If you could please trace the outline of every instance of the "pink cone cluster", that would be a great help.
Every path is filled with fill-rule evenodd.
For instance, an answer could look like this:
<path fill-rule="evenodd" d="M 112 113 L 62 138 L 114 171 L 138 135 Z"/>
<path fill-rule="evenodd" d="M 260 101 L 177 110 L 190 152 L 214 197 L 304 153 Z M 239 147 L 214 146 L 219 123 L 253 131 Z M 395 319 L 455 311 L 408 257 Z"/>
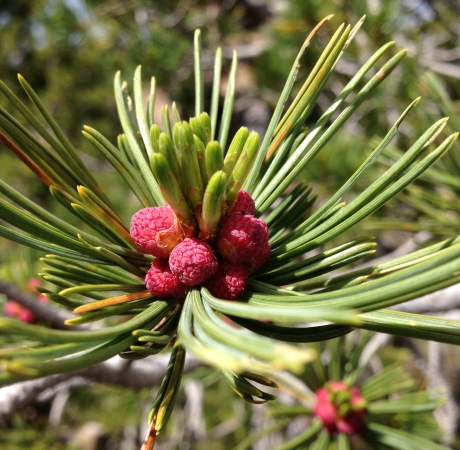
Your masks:
<path fill-rule="evenodd" d="M 145 277 L 145 283 L 148 290 L 154 295 L 161 298 L 185 296 L 188 287 L 205 285 L 215 297 L 231 300 L 238 298 L 245 290 L 249 274 L 256 270 L 270 258 L 271 249 L 268 239 L 268 228 L 264 221 L 255 217 L 255 204 L 249 193 L 241 190 L 234 204 L 227 215 L 222 218 L 219 231 L 214 242 L 210 243 L 195 237 L 185 237 L 173 210 L 169 206 L 145 208 L 135 213 L 131 220 L 130 234 L 137 246 L 143 251 L 157 257 Z"/>
<path fill-rule="evenodd" d="M 314 415 L 321 419 L 324 427 L 331 435 L 341 432 L 350 435 L 360 432 L 365 426 L 364 416 L 367 410 L 366 408 L 367 402 L 356 387 L 350 387 L 345 381 L 330 381 L 323 387 L 316 391 L 316 403 L 313 410 Z"/>

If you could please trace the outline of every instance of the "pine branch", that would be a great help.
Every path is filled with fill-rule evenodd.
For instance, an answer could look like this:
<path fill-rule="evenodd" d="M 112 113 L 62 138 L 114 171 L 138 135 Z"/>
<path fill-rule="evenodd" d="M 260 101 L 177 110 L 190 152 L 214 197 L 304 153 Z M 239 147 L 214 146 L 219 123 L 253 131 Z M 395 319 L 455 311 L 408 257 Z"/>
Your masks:
<path fill-rule="evenodd" d="M 69 326 L 65 326 L 64 322 L 75 317 L 73 314 L 62 309 L 58 309 L 53 307 L 48 304 L 39 302 L 36 296 L 23 292 L 13 285 L 13 284 L 0 280 L 0 293 L 5 295 L 8 299 L 16 301 L 24 307 L 33 312 L 38 321 L 52 328 L 57 329 L 68 330 Z M 80 326 L 76 327 L 72 327 L 72 329 L 88 329 L 88 326 Z"/>
<path fill-rule="evenodd" d="M 105 362 L 82 370 L 54 375 L 18 383 L 0 388 L 0 426 L 8 421 L 14 413 L 21 411 L 27 406 L 33 404 L 41 393 L 47 389 L 52 389 L 62 383 L 77 377 L 83 377 L 89 382 L 105 383 L 135 389 L 151 388 L 160 384 L 166 371 L 169 360 L 169 355 L 161 355 L 156 358 L 152 358 L 135 361 L 129 361 L 116 357 L 110 359 Z M 184 373 L 190 372 L 197 368 L 200 362 L 189 354 L 186 359 Z"/>

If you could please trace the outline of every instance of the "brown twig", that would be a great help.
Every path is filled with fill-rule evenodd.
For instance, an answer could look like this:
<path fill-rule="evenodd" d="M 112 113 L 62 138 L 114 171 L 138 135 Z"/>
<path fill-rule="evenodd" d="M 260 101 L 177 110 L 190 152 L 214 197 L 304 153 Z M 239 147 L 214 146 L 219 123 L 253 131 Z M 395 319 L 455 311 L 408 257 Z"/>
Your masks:
<path fill-rule="evenodd" d="M 4 294 L 8 299 L 16 301 L 24 307 L 32 311 L 36 318 L 43 324 L 56 329 L 68 330 L 70 327 L 64 324 L 65 320 L 76 317 L 73 314 L 63 309 L 58 309 L 48 304 L 39 302 L 36 296 L 24 292 L 20 290 L 12 284 L 4 281 L 0 280 L 0 293 Z M 79 325 L 78 329 L 87 328 Z M 72 329 L 76 329 L 78 327 L 72 327 Z"/>
<path fill-rule="evenodd" d="M 48 376 L 43 378 L 26 381 L 0 388 L 0 424 L 7 422 L 15 412 L 21 411 L 27 406 L 33 404 L 38 396 L 46 389 L 52 389 L 68 380 L 74 377 L 83 377 L 90 382 L 104 383 L 136 389 L 140 389 L 152 387 L 159 385 L 163 378 L 169 362 L 169 355 L 161 355 L 154 358 L 135 361 L 129 361 L 116 357 L 110 359 L 104 362 L 85 369 L 67 373 Z M 184 367 L 184 373 L 189 373 L 198 367 L 200 362 L 188 354 Z"/>

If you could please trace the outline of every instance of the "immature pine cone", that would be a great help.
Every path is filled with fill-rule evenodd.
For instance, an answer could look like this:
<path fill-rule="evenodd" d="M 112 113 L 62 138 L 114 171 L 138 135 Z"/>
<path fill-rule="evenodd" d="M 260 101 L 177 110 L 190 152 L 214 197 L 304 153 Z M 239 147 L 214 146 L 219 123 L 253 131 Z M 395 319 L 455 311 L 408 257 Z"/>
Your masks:
<path fill-rule="evenodd" d="M 231 262 L 247 263 L 251 267 L 258 265 L 263 251 L 262 259 L 264 263 L 268 259 L 266 255 L 268 247 L 268 228 L 264 221 L 253 216 L 240 213 L 231 214 L 224 219 L 222 226 L 215 243 L 217 253 L 225 259 Z"/>
<path fill-rule="evenodd" d="M 218 260 L 212 248 L 205 242 L 197 238 L 187 238 L 175 247 L 171 253 L 169 261 L 170 268 L 173 274 L 177 276 L 181 282 L 188 286 L 197 286 L 202 284 L 214 275 L 218 269 Z"/>
<path fill-rule="evenodd" d="M 248 276 L 245 267 L 239 263 L 231 263 L 225 260 L 221 259 L 219 261 L 219 268 L 215 275 L 206 282 L 205 286 L 210 292 L 214 296 L 221 299 L 233 300 L 239 297 L 244 291 L 248 280 Z"/>
<path fill-rule="evenodd" d="M 179 279 L 178 277 L 171 272 L 167 259 L 161 259 L 157 258 L 152 264 L 145 278 L 145 284 L 148 290 L 155 296 L 161 298 L 180 297 L 185 295 L 187 288 Z"/>
<path fill-rule="evenodd" d="M 131 223 L 130 234 L 137 246 L 143 251 L 159 258 L 168 258 L 171 251 L 182 239 L 181 234 L 177 226 L 176 217 L 174 211 L 168 206 L 152 207 L 142 209 L 138 211 L 132 216 Z M 168 230 L 169 235 L 167 240 L 159 237 Z"/>
<path fill-rule="evenodd" d="M 235 202 L 229 212 L 229 214 L 240 213 L 251 215 L 255 215 L 255 203 L 253 199 L 247 191 L 241 190 L 238 193 L 237 198 Z"/>

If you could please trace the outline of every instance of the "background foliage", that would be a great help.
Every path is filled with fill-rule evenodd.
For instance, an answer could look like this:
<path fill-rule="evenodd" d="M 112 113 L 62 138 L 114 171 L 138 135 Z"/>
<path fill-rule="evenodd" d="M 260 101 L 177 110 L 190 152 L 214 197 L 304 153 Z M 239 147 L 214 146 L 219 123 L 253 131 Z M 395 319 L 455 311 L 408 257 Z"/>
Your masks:
<path fill-rule="evenodd" d="M 304 175 L 306 179 L 315 181 L 320 194 L 334 189 L 357 167 L 376 139 L 383 136 L 394 120 L 412 99 L 423 93 L 422 108 L 402 128 L 398 138 L 402 143 L 412 141 L 422 126 L 446 113 L 446 105 L 435 103 L 436 97 L 423 75 L 427 69 L 436 72 L 449 100 L 449 114 L 458 112 L 458 100 L 460 96 L 459 29 L 456 20 L 460 8 L 455 1 L 383 1 L 307 0 L 264 1 L 246 0 L 208 1 L 187 0 L 155 2 L 145 0 L 113 1 L 73 0 L 3 0 L 0 6 L 0 77 L 20 98 L 24 96 L 16 80 L 18 71 L 29 81 L 75 145 L 83 151 L 91 167 L 104 175 L 105 186 L 117 191 L 117 206 L 128 218 L 132 214 L 127 193 L 106 164 L 99 159 L 80 133 L 84 124 L 92 125 L 113 142 L 120 131 L 111 87 L 114 72 L 119 69 L 129 75 L 142 63 L 144 74 L 155 74 L 163 99 L 177 101 L 184 118 L 193 113 L 193 53 L 190 45 L 195 27 L 202 28 L 204 47 L 214 50 L 218 42 L 224 46 L 225 65 L 230 66 L 231 48 L 237 48 L 241 61 L 239 70 L 234 130 L 243 124 L 264 129 L 296 52 L 313 26 L 327 14 L 335 13 L 334 25 L 346 20 L 355 23 L 364 13 L 368 16 L 356 41 L 340 65 L 330 92 L 323 93 L 318 103 L 325 107 L 364 60 L 388 40 L 396 40 L 398 47 L 408 46 L 410 55 L 389 82 L 384 84 L 353 118 Z M 41 434 L 37 431 L 46 425 L 47 403 L 14 418 L 12 425 L 0 431 L 0 443 L 7 448 L 67 448 L 67 441 L 83 423 L 92 420 L 102 423 L 109 438 L 101 440 L 101 448 L 118 448 L 131 427 L 139 427 L 145 413 L 142 409 L 149 392 L 137 393 L 99 386 L 77 390 L 72 394 L 58 430 Z M 239 416 L 245 417 L 224 438 L 194 444 L 193 448 L 231 448 L 251 431 L 251 408 L 235 398 L 224 381 L 204 368 L 197 376 L 212 389 L 205 398 L 207 428 L 212 429 Z M 30 192 L 35 200 L 43 205 L 47 191 L 26 168 L 16 165 L 6 149 L 0 147 L 0 164 L 3 178 L 17 189 Z M 414 203 L 410 207 L 398 197 L 368 223 L 366 234 L 379 228 L 402 228 L 400 217 L 412 223 L 427 216 L 427 210 Z M 18 268 L 18 260 L 33 261 L 37 257 L 19 258 L 11 243 L 1 239 L 1 277 L 24 287 L 35 268 L 24 262 Z M 309 49 L 301 70 L 308 71 L 330 33 L 322 30 L 318 37 L 318 44 Z M 389 251 L 408 237 L 394 230 L 384 235 L 383 248 Z M 450 186 L 451 191 L 432 189 L 439 197 L 430 200 L 432 205 L 439 204 L 438 198 L 455 203 L 456 186 Z M 445 226 L 441 234 L 448 236 L 458 233 L 458 221 L 451 219 L 456 209 L 448 203 L 450 227 Z M 181 408 L 170 425 L 171 436 L 177 435 Z M 396 357 L 409 365 L 413 364 L 410 352 Z M 415 232 L 428 227 L 425 221 L 421 227 L 405 227 Z M 112 411 L 124 411 L 127 416 L 113 415 Z M 311 120 L 317 119 L 322 112 L 318 108 Z M 420 187 L 432 186 L 425 179 Z M 213 59 L 208 56 L 208 70 Z M 186 404 L 185 395 L 178 401 Z"/>

